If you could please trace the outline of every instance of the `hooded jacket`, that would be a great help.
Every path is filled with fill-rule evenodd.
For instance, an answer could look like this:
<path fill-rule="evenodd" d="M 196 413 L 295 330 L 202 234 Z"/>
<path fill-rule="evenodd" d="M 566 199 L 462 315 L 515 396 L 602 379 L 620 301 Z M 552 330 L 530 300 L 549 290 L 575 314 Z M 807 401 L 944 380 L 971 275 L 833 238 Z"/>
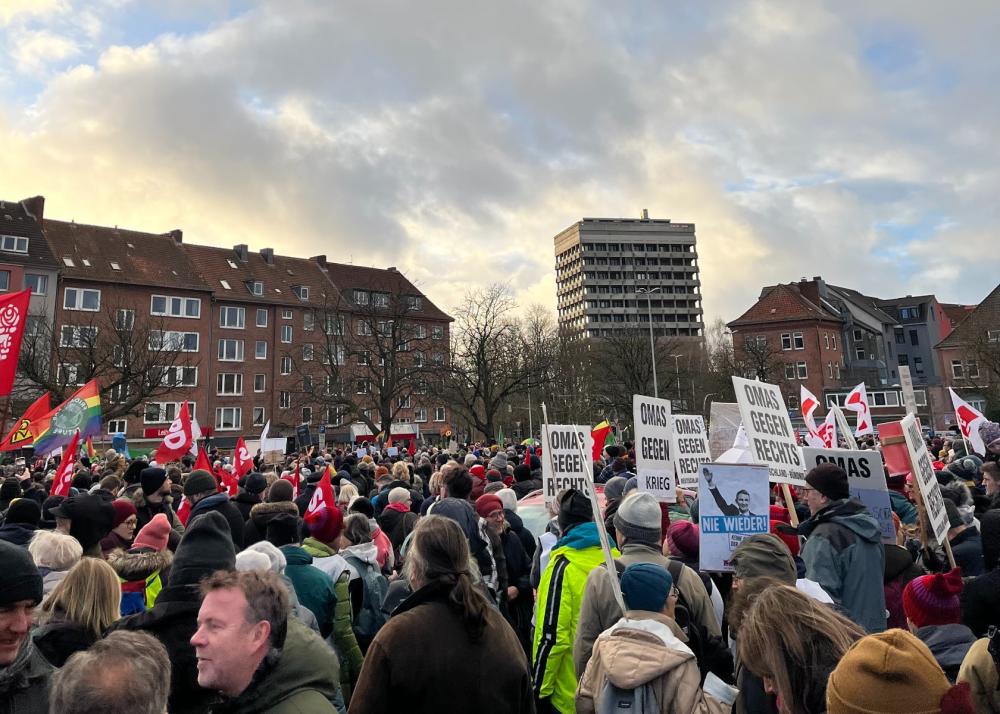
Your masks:
<path fill-rule="evenodd" d="M 19 546 L 27 547 L 38 527 L 25 523 L 5 523 L 0 529 L 0 539 Z"/>
<path fill-rule="evenodd" d="M 577 681 L 573 658 L 573 647 L 576 635 L 580 606 L 589 573 L 605 561 L 596 527 L 593 522 L 586 522 L 571 528 L 555 545 L 549 555 L 548 563 L 540 579 L 537 595 L 536 627 L 533 638 L 533 680 L 536 699 L 548 699 L 555 710 L 568 714 L 574 712 Z M 617 558 L 620 554 L 612 547 L 612 555 Z"/>
<path fill-rule="evenodd" d="M 806 566 L 806 577 L 818 583 L 846 612 L 851 619 L 870 633 L 883 631 L 886 626 L 885 601 L 882 579 L 885 559 L 879 524 L 859 501 L 848 499 L 841 499 L 833 502 L 799 525 L 799 532 L 807 538 L 800 554 Z"/>
<path fill-rule="evenodd" d="M 662 614 L 642 611 L 628 611 L 624 618 L 600 635 L 595 644 L 594 652 L 581 679 L 576 695 L 576 711 L 586 714 L 596 711 L 595 700 L 599 699 L 606 680 L 621 689 L 632 689 L 650 683 L 660 712 L 722 714 L 730 711 L 730 705 L 722 702 L 702 690 L 700 673 L 694 654 L 687 645 L 684 634 L 673 620 Z"/>
<path fill-rule="evenodd" d="M 265 502 L 253 506 L 250 512 L 250 518 L 245 522 L 243 530 L 243 542 L 245 548 L 265 539 L 268 523 L 280 514 L 288 514 L 299 517 L 298 507 L 292 501 L 278 501 L 276 502 Z"/>
<path fill-rule="evenodd" d="M 216 714 L 332 714 L 337 711 L 330 702 L 336 697 L 339 674 L 336 654 L 323 641 L 320 637 L 294 618 L 289 618 L 286 639 L 276 663 L 270 666 L 263 664 L 247 688 L 237 697 L 221 700 L 212 706 L 211 711 Z"/>
<path fill-rule="evenodd" d="M 932 625 L 919 628 L 914 634 L 919 639 L 926 645 L 948 678 L 949 682 L 954 683 L 959 673 L 963 660 L 977 638 L 967 626 L 959 624 L 948 624 L 946 625 Z"/>
<path fill-rule="evenodd" d="M 94 644 L 96 636 L 77 623 L 67 620 L 61 610 L 53 613 L 51 618 L 46 622 L 38 626 L 31 634 L 37 649 L 53 667 L 61 668 L 72 654 L 89 649 Z"/>
<path fill-rule="evenodd" d="M 169 550 L 159 551 L 143 548 L 135 552 L 115 550 L 108 554 L 107 561 L 115 571 L 122 582 L 123 593 L 129 592 L 129 585 L 142 582 L 144 589 L 146 609 L 150 609 L 154 604 L 163 584 L 167 582 L 168 571 L 173 559 L 173 554 Z M 159 572 L 159 583 L 151 593 L 147 579 Z"/>
<path fill-rule="evenodd" d="M 961 665 L 957 680 L 960 683 L 969 683 L 971 698 L 977 714 L 991 714 L 1000 713 L 1000 677 L 993 659 L 988 650 L 989 639 L 978 639 L 970 648 L 964 660 Z"/>
<path fill-rule="evenodd" d="M 250 513 L 253 507 L 263 502 L 261 498 L 258 494 L 251 494 L 241 489 L 235 498 L 231 499 L 231 501 L 239 511 L 244 522 L 250 517 Z"/>
<path fill-rule="evenodd" d="M 0 669 L 0 710 L 12 714 L 49 714 L 49 694 L 50 680 L 54 670 L 34 644 L 29 633 L 14 661 L 6 667 Z"/>
<path fill-rule="evenodd" d="M 328 575 L 317 568 L 312 567 L 312 556 L 299 545 L 286 545 L 279 549 L 285 557 L 287 564 L 284 572 L 293 585 L 299 602 L 313 612 L 317 619 L 322 637 L 328 637 L 333 631 L 335 608 L 337 600 L 332 579 Z"/>
<path fill-rule="evenodd" d="M 153 504 L 147 500 L 141 488 L 137 488 L 132 492 L 131 497 L 137 513 L 137 522 L 135 533 L 137 533 L 159 513 L 164 513 L 171 525 L 172 532 L 170 535 L 169 546 L 173 551 L 179 542 L 179 538 L 184 532 L 185 528 L 171 506 L 172 498 L 168 497 L 159 503 Z"/>

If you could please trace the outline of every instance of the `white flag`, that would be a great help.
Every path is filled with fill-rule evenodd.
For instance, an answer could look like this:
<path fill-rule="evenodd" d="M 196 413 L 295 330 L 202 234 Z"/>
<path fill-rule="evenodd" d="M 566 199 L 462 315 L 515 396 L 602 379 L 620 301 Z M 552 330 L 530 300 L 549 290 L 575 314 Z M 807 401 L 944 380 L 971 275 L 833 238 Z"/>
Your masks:
<path fill-rule="evenodd" d="M 815 434 L 817 430 L 813 415 L 820 405 L 819 401 L 803 384 L 800 388 L 800 409 L 807 429 L 810 434 Z"/>
<path fill-rule="evenodd" d="M 968 442 L 974 452 L 981 455 L 986 455 L 986 448 L 979 432 L 979 425 L 986 421 L 986 417 L 958 396 L 953 389 L 949 388 L 949 392 L 952 400 L 958 426 L 963 436 Z"/>
<path fill-rule="evenodd" d="M 845 401 L 844 408 L 857 413 L 857 426 L 855 432 L 855 436 L 860 436 L 874 433 L 871 414 L 865 386 L 866 385 L 862 382 L 853 389 L 848 395 Z"/>

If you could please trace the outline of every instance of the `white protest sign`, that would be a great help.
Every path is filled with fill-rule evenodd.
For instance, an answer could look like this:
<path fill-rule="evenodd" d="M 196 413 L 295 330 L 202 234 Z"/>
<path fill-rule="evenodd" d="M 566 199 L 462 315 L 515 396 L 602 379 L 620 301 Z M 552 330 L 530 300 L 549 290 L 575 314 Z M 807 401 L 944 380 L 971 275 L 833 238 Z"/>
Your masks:
<path fill-rule="evenodd" d="M 358 460 L 360 460 L 369 453 L 367 447 L 362 447 L 357 449 L 355 453 Z"/>
<path fill-rule="evenodd" d="M 699 473 L 700 570 L 712 572 L 731 572 L 733 568 L 731 561 L 733 551 L 743 539 L 756 534 L 769 532 L 769 498 L 768 467 L 763 465 L 709 463 L 701 466 Z"/>
<path fill-rule="evenodd" d="M 699 467 L 703 464 L 711 461 L 707 436 L 703 416 L 679 415 L 672 416 L 673 427 L 671 438 L 671 445 L 678 485 L 684 488 L 693 489 L 697 488 L 699 476 Z"/>
<path fill-rule="evenodd" d="M 551 502 L 559 491 L 569 488 L 575 488 L 586 493 L 586 488 L 583 474 L 593 474 L 592 446 L 593 442 L 589 426 L 581 425 L 543 425 L 544 455 L 542 460 L 543 468 L 543 483 L 544 499 L 546 503 Z M 583 456 L 580 455 L 580 444 L 583 448 Z"/>
<path fill-rule="evenodd" d="M 768 383 L 735 377 L 732 378 L 744 428 L 748 437 L 751 454 L 755 461 L 769 466 L 769 481 L 776 483 L 784 483 L 800 486 L 804 485 L 804 477 L 802 457 L 788 413 L 779 388 Z"/>
<path fill-rule="evenodd" d="M 735 403 L 714 402 L 710 405 L 709 428 L 709 450 L 713 461 L 732 448 L 741 424 L 739 405 Z"/>
<path fill-rule="evenodd" d="M 908 366 L 903 365 L 898 367 L 903 400 L 907 414 L 917 415 L 917 406 L 911 373 Z"/>
<path fill-rule="evenodd" d="M 395 457 L 399 455 L 399 451 L 398 447 L 391 446 L 386 448 L 387 456 L 391 457 Z"/>
<path fill-rule="evenodd" d="M 823 463 L 833 463 L 839 466 L 847 473 L 850 493 L 851 497 L 859 500 L 879 523 L 883 542 L 896 543 L 890 498 L 887 488 L 881 455 L 875 450 L 855 450 L 803 447 L 803 455 L 806 472 Z"/>
<path fill-rule="evenodd" d="M 674 465 L 671 458 L 671 401 L 635 394 L 633 398 L 633 420 L 635 432 L 636 474 L 639 490 L 649 492 L 660 501 L 672 503 L 676 501 L 676 495 L 674 477 Z"/>
<path fill-rule="evenodd" d="M 906 443 L 914 478 L 919 486 L 925 510 L 935 538 L 941 545 L 947 541 L 949 521 L 940 488 L 915 415 L 907 415 L 901 422 L 904 439 Z"/>

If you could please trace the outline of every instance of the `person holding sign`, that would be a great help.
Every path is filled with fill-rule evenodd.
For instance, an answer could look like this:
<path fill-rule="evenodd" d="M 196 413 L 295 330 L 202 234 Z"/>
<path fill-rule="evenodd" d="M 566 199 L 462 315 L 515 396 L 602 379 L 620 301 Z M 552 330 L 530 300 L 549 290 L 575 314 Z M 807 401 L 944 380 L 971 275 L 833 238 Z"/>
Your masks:
<path fill-rule="evenodd" d="M 849 617 L 869 632 L 882 632 L 886 627 L 885 597 L 882 578 L 885 558 L 879 523 L 860 502 L 850 498 L 848 475 L 840 466 L 827 462 L 813 468 L 806 476 L 807 487 L 799 489 L 810 510 L 811 517 L 799 525 L 799 533 L 807 538 L 800 554 L 806 566 L 806 577 L 816 582 L 847 611 Z"/>

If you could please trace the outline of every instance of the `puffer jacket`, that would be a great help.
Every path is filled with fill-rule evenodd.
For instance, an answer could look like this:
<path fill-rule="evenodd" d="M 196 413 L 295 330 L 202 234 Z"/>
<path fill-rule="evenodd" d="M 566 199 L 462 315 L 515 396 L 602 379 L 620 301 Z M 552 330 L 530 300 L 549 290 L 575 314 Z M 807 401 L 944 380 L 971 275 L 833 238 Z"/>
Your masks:
<path fill-rule="evenodd" d="M 653 690 L 659 711 L 710 714 L 723 714 L 730 711 L 735 692 L 733 688 L 722 689 L 727 695 L 724 702 L 702 690 L 700 673 L 694 654 L 687 645 L 685 636 L 674 621 L 662 614 L 642 611 L 628 611 L 624 618 L 599 636 L 595 644 L 594 652 L 580 681 L 576 696 L 576 711 L 583 713 L 597 712 L 597 705 L 606 681 L 621 689 L 633 689 L 648 683 Z"/>
<path fill-rule="evenodd" d="M 185 529 L 179 518 L 172 507 L 172 498 L 168 497 L 159 503 L 154 504 L 147 501 L 141 488 L 137 488 L 130 495 L 137 512 L 137 522 L 135 533 L 139 533 L 145 525 L 151 521 L 156 514 L 164 513 L 171 525 L 172 531 L 169 535 L 169 548 L 174 551 Z"/>
<path fill-rule="evenodd" d="M 7 714 L 47 714 L 49 710 L 49 693 L 50 681 L 54 669 L 35 646 L 31 637 L 27 635 L 18 654 L 13 662 L 0 670 L 0 712 Z"/>
<path fill-rule="evenodd" d="M 537 595 L 536 622 L 532 651 L 534 693 L 537 699 L 547 699 L 555 710 L 568 714 L 574 713 L 577 681 L 573 658 L 573 651 L 580 606 L 589 572 L 605 561 L 596 527 L 592 521 L 575 526 L 556 543 L 549 555 L 548 563 L 540 579 Z M 611 550 L 615 558 L 620 555 L 616 549 Z"/>
<path fill-rule="evenodd" d="M 978 714 L 1000 714 L 1000 677 L 993 659 L 988 650 L 989 639 L 984 638 L 976 641 L 968 651 L 961 665 L 957 680 L 960 683 L 968 683 L 975 710 Z"/>
<path fill-rule="evenodd" d="M 245 522 L 243 532 L 243 544 L 244 548 L 248 547 L 265 539 L 268 523 L 279 515 L 287 513 L 296 517 L 300 516 L 298 508 L 293 502 L 287 501 L 266 502 L 253 506 L 250 512 L 250 518 Z"/>
<path fill-rule="evenodd" d="M 886 627 L 885 595 L 881 578 L 873 576 L 884 572 L 884 554 L 879 523 L 860 502 L 852 499 L 840 499 L 831 503 L 800 525 L 798 532 L 808 538 L 800 553 L 806 567 L 806 578 L 816 582 L 845 610 L 848 617 L 870 633 L 883 631 Z"/>
<path fill-rule="evenodd" d="M 144 609 L 148 610 L 152 608 L 159 593 L 168 579 L 169 568 L 173 560 L 173 555 L 169 550 L 161 551 L 143 548 L 128 551 L 114 550 L 107 555 L 107 560 L 120 579 L 123 595 L 121 610 L 123 616 L 132 614 L 140 610 L 129 605 L 129 594 L 142 593 Z M 150 580 L 157 573 L 158 579 Z"/>

